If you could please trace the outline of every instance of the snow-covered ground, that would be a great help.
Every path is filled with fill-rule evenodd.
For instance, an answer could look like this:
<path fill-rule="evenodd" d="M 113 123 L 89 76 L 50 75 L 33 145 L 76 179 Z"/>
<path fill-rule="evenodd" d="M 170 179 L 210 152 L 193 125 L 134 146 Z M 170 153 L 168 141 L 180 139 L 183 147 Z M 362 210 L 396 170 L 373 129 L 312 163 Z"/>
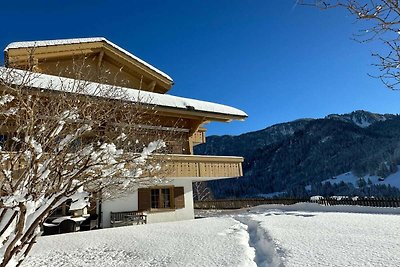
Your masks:
<path fill-rule="evenodd" d="M 364 177 L 361 177 L 367 182 L 368 182 L 368 178 L 373 184 L 383 184 L 390 185 L 395 187 L 400 188 L 400 166 L 398 166 L 398 171 L 392 174 L 391 174 L 382 181 L 378 181 L 380 177 L 372 175 L 368 175 Z M 357 187 L 358 185 L 357 183 L 360 178 L 356 176 L 352 173 L 351 172 L 347 172 L 342 174 L 341 174 L 334 177 L 330 179 L 324 180 L 323 183 L 325 182 L 329 182 L 332 184 L 338 184 L 341 182 L 350 183 Z M 306 187 L 307 190 L 311 190 L 311 187 Z"/>
<path fill-rule="evenodd" d="M 273 211 L 249 216 L 244 219 L 252 230 L 256 232 L 256 239 L 269 243 L 274 249 L 274 253 L 265 253 L 260 245 L 256 245 L 256 255 L 260 255 L 262 266 L 269 266 L 263 261 L 273 259 L 276 267 L 276 262 L 284 266 L 400 266 L 400 232 L 397 230 L 400 224 L 400 215 L 386 215 L 343 213 L 296 212 Z"/>
<path fill-rule="evenodd" d="M 388 208 L 378 208 L 368 209 L 360 207 L 325 207 L 314 204 L 299 204 L 291 206 L 267 205 L 247 210 L 220 212 L 204 212 L 200 214 L 215 217 L 187 221 L 133 226 L 45 237 L 41 237 L 23 266 L 233 266 L 400 266 L 400 234 L 398 230 L 400 223 L 400 209 Z"/>
<path fill-rule="evenodd" d="M 22 266 L 33 266 L 37 267 L 52 266 L 94 266 L 98 267 L 127 266 L 243 266 L 256 266 L 253 260 L 254 256 L 254 250 L 248 246 L 248 235 L 244 225 L 229 217 L 223 218 L 210 218 L 186 221 L 132 226 L 51 236 L 41 237 L 31 251 L 31 255 Z"/>

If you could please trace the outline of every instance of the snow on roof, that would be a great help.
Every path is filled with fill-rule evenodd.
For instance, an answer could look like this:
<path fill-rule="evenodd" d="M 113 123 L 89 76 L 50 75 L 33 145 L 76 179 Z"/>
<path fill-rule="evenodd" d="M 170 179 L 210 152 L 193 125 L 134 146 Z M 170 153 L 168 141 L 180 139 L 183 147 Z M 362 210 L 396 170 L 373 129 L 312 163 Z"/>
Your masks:
<path fill-rule="evenodd" d="M 81 200 L 78 200 L 74 202 L 72 202 L 69 209 L 70 211 L 81 210 L 88 206 L 89 205 L 87 200 L 83 199 L 79 199 Z"/>
<path fill-rule="evenodd" d="M 166 78 L 172 82 L 174 80 L 170 76 L 148 63 L 141 59 L 137 57 L 131 53 L 115 44 L 103 37 L 95 37 L 91 38 L 85 38 L 63 39 L 54 40 L 32 41 L 18 42 L 14 42 L 8 45 L 3 51 L 7 51 L 10 49 L 23 48 L 40 47 L 60 45 L 76 44 L 87 43 L 100 42 L 104 42 L 130 57 L 135 60 L 141 63 L 150 69 L 156 72 Z"/>
<path fill-rule="evenodd" d="M 227 116 L 228 118 L 239 117 L 238 119 L 244 119 L 248 114 L 238 109 L 225 105 L 204 101 L 165 94 L 161 94 L 135 89 L 114 86 L 56 76 L 31 72 L 27 71 L 10 68 L 0 67 L 0 79 L 13 85 L 20 85 L 47 90 L 61 91 L 116 99 L 126 100 L 146 104 L 171 108 L 175 108 L 188 111 L 199 112 L 213 113 Z M 119 94 L 110 94 L 110 92 L 114 92 L 117 87 L 121 93 Z"/>

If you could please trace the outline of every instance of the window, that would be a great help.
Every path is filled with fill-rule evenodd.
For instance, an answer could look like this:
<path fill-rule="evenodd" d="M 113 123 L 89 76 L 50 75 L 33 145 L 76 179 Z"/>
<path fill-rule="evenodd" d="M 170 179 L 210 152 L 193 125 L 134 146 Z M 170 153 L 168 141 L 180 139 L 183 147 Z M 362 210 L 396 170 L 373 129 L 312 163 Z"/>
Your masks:
<path fill-rule="evenodd" d="M 160 190 L 158 189 L 151 189 L 151 208 L 160 208 Z"/>
<path fill-rule="evenodd" d="M 171 208 L 171 202 L 170 200 L 171 196 L 170 192 L 170 188 L 164 188 L 162 189 L 161 190 L 162 196 L 161 200 L 162 200 L 161 204 L 162 208 Z"/>
<path fill-rule="evenodd" d="M 184 154 L 185 149 L 184 149 L 182 141 L 167 141 L 167 153 L 172 154 Z"/>
<path fill-rule="evenodd" d="M 153 209 L 166 208 L 172 208 L 172 204 L 171 197 L 172 197 L 171 192 L 171 188 L 158 188 L 156 189 L 151 189 L 151 208 Z"/>
<path fill-rule="evenodd" d="M 164 186 L 165 187 L 141 188 L 138 189 L 138 211 L 164 210 L 179 209 L 185 208 L 185 200 L 184 193 L 185 195 L 184 187 Z"/>

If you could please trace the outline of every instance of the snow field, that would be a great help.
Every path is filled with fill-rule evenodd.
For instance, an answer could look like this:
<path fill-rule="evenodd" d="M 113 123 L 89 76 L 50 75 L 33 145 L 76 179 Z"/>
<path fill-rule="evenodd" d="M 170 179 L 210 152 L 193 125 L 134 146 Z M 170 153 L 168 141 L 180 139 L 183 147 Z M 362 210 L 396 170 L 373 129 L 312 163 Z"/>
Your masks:
<path fill-rule="evenodd" d="M 368 182 L 368 178 L 373 184 L 382 185 L 390 185 L 394 187 L 400 188 L 400 165 L 398 165 L 398 171 L 394 173 L 391 174 L 382 181 L 380 181 L 378 176 L 374 175 L 368 175 L 364 177 L 361 177 L 366 181 L 364 182 Z M 358 187 L 358 181 L 360 178 L 356 176 L 352 173 L 351 172 L 347 172 L 337 176 L 333 179 L 329 179 L 322 181 L 322 183 L 329 182 L 332 184 L 338 184 L 343 181 L 343 182 L 352 184 L 356 187 Z M 310 187 L 309 190 L 311 189 Z"/>
<path fill-rule="evenodd" d="M 39 238 L 30 255 L 22 266 L 40 267 L 45 266 L 97 266 L 199 266 L 256 266 L 253 260 L 255 250 L 248 246 L 248 236 L 246 226 L 231 218 L 210 218 L 195 220 L 124 227 L 44 237 Z"/>
<path fill-rule="evenodd" d="M 263 214 L 257 214 L 249 215 L 249 220 L 259 223 L 260 227 L 268 234 L 275 248 L 275 252 L 279 257 L 283 266 L 387 266 L 400 266 L 400 233 L 398 229 L 400 222 L 400 216 L 396 215 L 344 213 L 326 213 L 269 211 Z"/>
<path fill-rule="evenodd" d="M 264 267 L 321 266 L 381 266 L 390 267 L 400 266 L 400 215 L 396 214 L 400 209 L 360 207 L 352 206 L 334 206 L 328 207 L 307 203 L 300 203 L 292 206 L 268 205 L 237 211 L 207 212 L 207 214 L 215 217 L 194 220 L 124 227 L 44 237 L 40 237 L 37 244 L 23 266 L 196 266 L 224 266 L 235 267 L 260 266 Z"/>

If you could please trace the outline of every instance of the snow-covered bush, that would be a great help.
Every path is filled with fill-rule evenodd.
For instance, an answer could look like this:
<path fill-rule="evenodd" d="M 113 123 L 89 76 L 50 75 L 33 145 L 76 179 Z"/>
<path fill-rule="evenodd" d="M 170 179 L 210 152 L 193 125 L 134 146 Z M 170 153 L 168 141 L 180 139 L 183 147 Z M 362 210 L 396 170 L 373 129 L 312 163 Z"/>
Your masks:
<path fill-rule="evenodd" d="M 126 98 L 124 92 L 114 87 L 74 80 L 65 83 L 65 79 L 58 82 L 42 80 L 39 74 L 2 68 L 0 72 L 0 240 L 0 266 L 17 266 L 26 257 L 39 233 L 40 226 L 49 214 L 68 199 L 77 199 L 88 194 L 82 194 L 82 188 L 89 192 L 101 193 L 102 197 L 111 197 L 137 188 L 140 184 L 157 182 L 156 177 L 162 177 L 162 157 L 150 157 L 155 150 L 160 154 L 165 146 L 163 134 L 151 127 L 145 128 L 136 126 L 154 123 L 151 118 L 155 116 L 154 111 Z M 39 81 L 41 89 L 36 89 Z M 47 89 L 43 90 L 44 84 Z"/>

